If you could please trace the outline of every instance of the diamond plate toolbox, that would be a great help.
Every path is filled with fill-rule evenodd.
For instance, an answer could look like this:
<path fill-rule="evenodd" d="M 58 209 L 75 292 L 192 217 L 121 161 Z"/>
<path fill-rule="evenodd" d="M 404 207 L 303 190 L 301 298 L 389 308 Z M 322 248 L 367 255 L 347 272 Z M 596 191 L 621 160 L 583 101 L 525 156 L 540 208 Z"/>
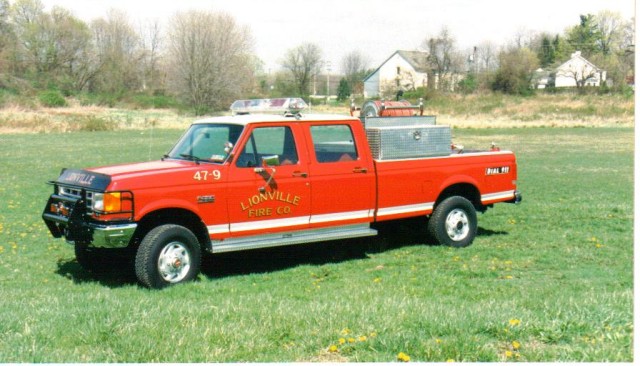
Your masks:
<path fill-rule="evenodd" d="M 415 126 L 391 126 L 367 128 L 367 136 L 370 146 L 373 158 L 377 160 L 387 160 L 430 157 L 451 155 L 451 130 L 450 126 L 438 125 L 417 125 Z"/>
<path fill-rule="evenodd" d="M 402 116 L 400 117 L 365 117 L 361 118 L 365 128 L 385 127 L 394 126 L 398 127 L 411 126 L 422 125 L 420 126 L 429 125 L 436 125 L 436 116 Z"/>

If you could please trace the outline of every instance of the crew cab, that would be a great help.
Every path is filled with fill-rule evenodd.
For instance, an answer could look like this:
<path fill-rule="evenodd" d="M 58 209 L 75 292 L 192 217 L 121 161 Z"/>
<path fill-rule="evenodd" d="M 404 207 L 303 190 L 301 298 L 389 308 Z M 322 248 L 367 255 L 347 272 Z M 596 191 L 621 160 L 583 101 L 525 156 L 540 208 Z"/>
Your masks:
<path fill-rule="evenodd" d="M 234 103 L 235 115 L 203 119 L 193 123 L 170 151 L 159 161 L 81 169 L 64 169 L 52 184 L 55 188 L 41 215 L 54 238 L 62 237 L 75 246 L 76 259 L 88 271 L 97 271 L 104 265 L 119 266 L 123 261 L 108 261 L 111 253 L 127 253 L 132 257 L 139 282 L 153 289 L 192 280 L 199 274 L 202 252 L 216 253 L 376 235 L 375 223 L 422 216 L 429 233 L 439 244 L 457 247 L 470 246 L 477 232 L 477 212 L 483 212 L 498 202 L 518 203 L 522 197 L 516 187 L 517 168 L 515 154 L 495 148 L 485 151 L 467 151 L 452 147 L 449 127 L 436 125 L 434 116 L 396 114 L 388 118 L 382 113 L 362 117 L 302 114 L 303 100 L 286 98 L 278 100 L 242 101 Z M 287 114 L 253 114 L 254 105 L 266 104 L 287 109 Z M 399 106 L 397 112 L 410 109 Z"/>

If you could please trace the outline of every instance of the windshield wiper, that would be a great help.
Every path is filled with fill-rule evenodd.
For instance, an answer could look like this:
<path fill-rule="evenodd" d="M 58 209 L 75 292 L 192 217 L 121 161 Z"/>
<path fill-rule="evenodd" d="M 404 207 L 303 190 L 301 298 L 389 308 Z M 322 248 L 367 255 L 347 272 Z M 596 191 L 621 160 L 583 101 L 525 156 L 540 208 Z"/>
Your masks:
<path fill-rule="evenodd" d="M 190 154 L 180 154 L 180 157 L 184 158 L 188 160 L 191 160 L 197 163 L 198 164 L 202 161 L 207 161 L 204 159 L 202 159 L 194 155 Z"/>

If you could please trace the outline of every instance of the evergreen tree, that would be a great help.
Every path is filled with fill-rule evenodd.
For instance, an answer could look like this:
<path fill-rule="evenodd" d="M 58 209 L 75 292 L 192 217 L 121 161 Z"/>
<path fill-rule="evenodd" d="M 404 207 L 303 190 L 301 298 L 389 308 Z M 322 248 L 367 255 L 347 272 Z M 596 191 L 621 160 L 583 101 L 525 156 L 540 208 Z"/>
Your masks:
<path fill-rule="evenodd" d="M 346 78 L 342 78 L 339 83 L 338 89 L 337 96 L 338 101 L 343 101 L 347 99 L 351 94 L 351 88 L 349 85 L 349 83 Z"/>
<path fill-rule="evenodd" d="M 594 15 L 590 14 L 585 15 L 580 15 L 580 24 L 573 27 L 568 31 L 568 42 L 571 47 L 573 47 L 573 51 L 578 50 L 582 52 L 583 56 L 588 57 L 597 52 L 597 43 L 600 38 L 598 29 Z"/>
<path fill-rule="evenodd" d="M 540 66 L 544 68 L 552 65 L 555 61 L 555 49 L 552 43 L 547 36 L 543 36 L 541 48 L 538 57 L 540 61 Z"/>

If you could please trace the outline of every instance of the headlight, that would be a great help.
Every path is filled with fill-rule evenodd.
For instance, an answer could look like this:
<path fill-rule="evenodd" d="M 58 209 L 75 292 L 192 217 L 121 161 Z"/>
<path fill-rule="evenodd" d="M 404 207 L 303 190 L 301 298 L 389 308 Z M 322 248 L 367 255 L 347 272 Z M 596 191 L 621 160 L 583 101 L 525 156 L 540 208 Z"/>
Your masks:
<path fill-rule="evenodd" d="M 108 213 L 117 213 L 131 210 L 131 204 L 125 204 L 132 201 L 131 193 L 127 192 L 107 192 L 105 193 L 94 193 L 93 196 L 92 208 L 95 212 Z"/>

